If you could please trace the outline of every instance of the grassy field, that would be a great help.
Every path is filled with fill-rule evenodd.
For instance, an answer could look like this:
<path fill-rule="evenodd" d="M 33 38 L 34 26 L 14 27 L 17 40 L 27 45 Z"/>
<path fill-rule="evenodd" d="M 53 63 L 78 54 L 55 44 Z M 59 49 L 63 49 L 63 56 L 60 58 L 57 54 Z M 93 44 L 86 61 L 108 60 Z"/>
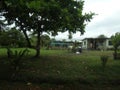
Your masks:
<path fill-rule="evenodd" d="M 83 51 L 83 53 L 77 55 L 66 50 L 41 50 L 41 57 L 39 58 L 31 58 L 34 56 L 35 52 L 34 50 L 30 49 L 28 50 L 30 50 L 29 54 L 25 57 L 23 58 L 23 62 L 24 66 L 22 67 L 20 72 L 16 79 L 15 79 L 17 82 L 14 81 L 11 85 L 11 79 L 9 80 L 11 72 L 9 68 L 10 68 L 8 61 L 9 60 L 6 56 L 6 49 L 2 49 L 4 48 L 0 49 L 0 78 L 2 82 L 1 84 L 0 82 L 0 90 L 2 89 L 4 83 L 4 88 L 10 87 L 13 89 L 15 89 L 11 86 L 21 87 L 26 88 L 38 88 L 38 90 L 42 90 L 39 88 L 50 90 L 64 90 L 62 89 L 69 90 L 84 90 L 82 89 L 87 90 L 85 89 L 94 90 L 119 90 L 120 88 L 119 83 L 120 85 L 120 60 L 113 60 L 113 52 L 111 51 Z M 109 58 L 104 71 L 103 70 L 103 69 L 100 58 L 101 55 L 105 55 L 109 56 Z M 21 48 L 20 48 L 16 50 L 21 50 Z M 31 85 L 26 85 L 29 84 Z"/>

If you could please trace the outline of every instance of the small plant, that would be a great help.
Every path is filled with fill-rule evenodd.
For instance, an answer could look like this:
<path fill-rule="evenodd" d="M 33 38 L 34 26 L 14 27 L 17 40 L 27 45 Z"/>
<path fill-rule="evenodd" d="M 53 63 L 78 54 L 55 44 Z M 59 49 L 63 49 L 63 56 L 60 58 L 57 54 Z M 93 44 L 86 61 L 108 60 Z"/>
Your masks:
<path fill-rule="evenodd" d="M 21 67 L 23 63 L 22 59 L 27 53 L 28 55 L 29 50 L 27 49 L 22 50 L 20 51 L 16 51 L 18 50 L 13 51 L 9 48 L 7 48 L 7 53 L 10 65 L 13 71 L 12 76 L 13 77 L 14 77 L 19 73 L 20 69 L 20 67 Z"/>
<path fill-rule="evenodd" d="M 103 55 L 102 54 L 101 59 L 103 70 L 103 72 L 105 68 L 108 60 L 108 56 L 107 55 Z"/>
<path fill-rule="evenodd" d="M 74 45 L 71 51 L 74 53 L 76 52 L 76 47 Z"/>

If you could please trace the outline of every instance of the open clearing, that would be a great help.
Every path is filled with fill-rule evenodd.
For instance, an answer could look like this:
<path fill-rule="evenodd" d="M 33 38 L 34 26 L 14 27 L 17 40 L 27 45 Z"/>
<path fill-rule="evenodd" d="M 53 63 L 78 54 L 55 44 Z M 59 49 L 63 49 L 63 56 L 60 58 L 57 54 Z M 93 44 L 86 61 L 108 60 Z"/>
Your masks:
<path fill-rule="evenodd" d="M 10 79 L 11 70 L 10 69 L 9 70 L 10 66 L 8 62 L 9 59 L 6 56 L 6 49 L 0 49 L 0 78 L 2 83 L 0 83 L 0 89 L 6 88 L 5 89 L 7 90 L 7 88 L 11 88 L 11 90 L 16 90 L 16 88 L 19 88 L 21 90 L 32 88 L 32 90 L 39 90 L 43 89 L 52 90 L 78 90 L 82 89 L 87 90 L 85 89 L 94 90 L 115 90 L 120 89 L 120 60 L 113 60 L 113 51 L 83 51 L 83 53 L 77 55 L 66 50 L 41 50 L 41 57 L 39 58 L 32 58 L 34 55 L 35 51 L 31 49 L 30 50 L 29 54 L 23 58 L 23 64 L 24 64 L 20 71 L 20 72 L 17 77 L 13 80 Z M 105 55 L 109 56 L 109 58 L 104 71 L 103 70 L 103 69 L 100 58 L 101 55 Z M 18 49 L 16 50 L 20 50 L 22 49 Z M 3 85 L 4 83 L 4 87 Z"/>

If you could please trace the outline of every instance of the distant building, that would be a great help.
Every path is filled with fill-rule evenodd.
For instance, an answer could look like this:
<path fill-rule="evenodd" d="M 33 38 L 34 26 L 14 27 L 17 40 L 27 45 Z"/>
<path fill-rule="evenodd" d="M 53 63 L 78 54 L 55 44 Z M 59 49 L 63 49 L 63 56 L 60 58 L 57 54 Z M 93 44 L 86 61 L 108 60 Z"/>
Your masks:
<path fill-rule="evenodd" d="M 72 44 L 74 43 L 72 41 L 66 42 L 68 41 L 63 42 L 65 41 L 52 41 L 50 45 L 52 47 L 67 47 Z"/>
<path fill-rule="evenodd" d="M 77 42 L 79 41 L 52 41 L 50 44 L 51 49 L 52 48 L 56 47 L 54 48 L 65 48 L 74 47 L 72 46 L 77 47 L 79 46 L 80 47 L 82 43 L 81 41 Z"/>
<path fill-rule="evenodd" d="M 82 40 L 82 47 L 83 49 L 94 50 L 108 49 L 112 49 L 113 47 L 112 43 L 110 38 L 86 38 Z"/>

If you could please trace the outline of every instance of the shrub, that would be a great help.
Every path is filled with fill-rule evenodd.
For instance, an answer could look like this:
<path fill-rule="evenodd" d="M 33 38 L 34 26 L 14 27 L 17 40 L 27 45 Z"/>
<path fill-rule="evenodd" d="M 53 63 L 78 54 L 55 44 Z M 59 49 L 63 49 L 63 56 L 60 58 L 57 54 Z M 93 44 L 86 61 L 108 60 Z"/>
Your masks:
<path fill-rule="evenodd" d="M 27 49 L 22 50 L 20 51 L 16 51 L 18 50 L 13 51 L 9 48 L 7 48 L 7 53 L 9 61 L 10 66 L 13 72 L 12 75 L 12 77 L 14 77 L 18 74 L 23 63 L 22 59 L 27 53 L 28 55 L 29 50 Z"/>
<path fill-rule="evenodd" d="M 101 59 L 103 70 L 105 69 L 108 59 L 108 56 L 107 55 L 103 55 L 100 57 Z"/>
<path fill-rule="evenodd" d="M 116 60 L 120 59 L 120 53 L 119 52 L 115 53 L 117 54 L 113 53 L 114 60 Z"/>

